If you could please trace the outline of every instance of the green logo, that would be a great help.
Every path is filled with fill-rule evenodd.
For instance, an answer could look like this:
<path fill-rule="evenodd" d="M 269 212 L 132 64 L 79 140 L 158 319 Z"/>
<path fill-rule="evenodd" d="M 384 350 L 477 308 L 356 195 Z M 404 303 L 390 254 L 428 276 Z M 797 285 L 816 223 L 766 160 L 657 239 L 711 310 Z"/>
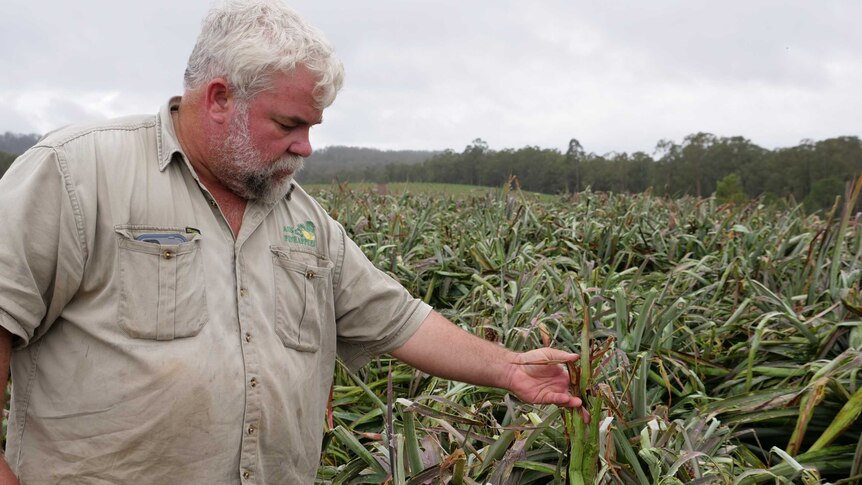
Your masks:
<path fill-rule="evenodd" d="M 311 221 L 307 221 L 303 224 L 300 224 L 295 227 L 285 226 L 283 228 L 283 239 L 287 242 L 309 246 L 316 247 L 315 227 Z"/>

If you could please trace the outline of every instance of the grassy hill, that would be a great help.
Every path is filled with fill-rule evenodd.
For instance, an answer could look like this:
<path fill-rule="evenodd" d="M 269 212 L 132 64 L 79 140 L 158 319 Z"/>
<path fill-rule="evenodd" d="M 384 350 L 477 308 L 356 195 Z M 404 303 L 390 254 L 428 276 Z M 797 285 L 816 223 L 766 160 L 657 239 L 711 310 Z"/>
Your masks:
<path fill-rule="evenodd" d="M 0 178 L 3 175 L 15 159 L 16 159 L 17 155 L 16 155 L 2 151 L 0 151 Z"/>
<path fill-rule="evenodd" d="M 316 151 L 306 160 L 305 167 L 299 177 L 300 181 L 312 183 L 328 183 L 347 172 L 359 172 L 384 165 L 395 164 L 402 164 L 411 165 L 421 163 L 433 156 L 436 152 L 430 151 L 408 150 L 381 150 L 369 148 L 340 146 L 330 146 Z"/>
<path fill-rule="evenodd" d="M 340 184 L 328 183 L 301 184 L 303 188 L 311 194 L 322 194 L 334 191 L 353 191 L 363 193 L 374 193 L 385 195 L 401 196 L 407 194 L 415 196 L 450 197 L 463 198 L 493 196 L 504 190 L 498 187 L 490 187 L 459 184 L 431 183 L 400 182 L 386 184 L 364 183 L 344 183 Z M 522 195 L 534 200 L 539 200 L 547 202 L 558 200 L 558 196 L 533 192 L 522 191 Z"/>

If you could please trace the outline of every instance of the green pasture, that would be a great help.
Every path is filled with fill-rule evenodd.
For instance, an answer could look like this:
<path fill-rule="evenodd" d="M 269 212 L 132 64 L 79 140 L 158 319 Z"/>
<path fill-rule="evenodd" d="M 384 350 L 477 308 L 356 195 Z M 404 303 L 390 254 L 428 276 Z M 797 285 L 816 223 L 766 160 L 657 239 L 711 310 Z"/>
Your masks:
<path fill-rule="evenodd" d="M 303 188 L 310 193 L 316 194 L 334 190 L 348 190 L 359 193 L 366 193 L 370 192 L 377 193 L 384 192 L 390 195 L 401 195 L 408 194 L 416 196 L 470 197 L 480 197 L 499 192 L 499 188 L 457 184 L 435 183 L 421 183 L 399 182 L 386 184 L 366 183 L 322 184 L 302 184 Z M 525 197 L 549 202 L 558 199 L 556 196 L 534 192 L 523 192 Z"/>

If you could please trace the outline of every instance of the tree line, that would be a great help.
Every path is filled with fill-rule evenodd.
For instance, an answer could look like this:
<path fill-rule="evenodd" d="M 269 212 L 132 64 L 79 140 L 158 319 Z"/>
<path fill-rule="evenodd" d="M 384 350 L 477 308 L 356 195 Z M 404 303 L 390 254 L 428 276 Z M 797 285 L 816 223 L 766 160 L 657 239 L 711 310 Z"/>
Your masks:
<path fill-rule="evenodd" d="M 31 147 L 39 140 L 40 136 L 36 134 L 18 134 L 6 131 L 0 135 L 0 176 L 3 175 L 18 155 Z"/>
<path fill-rule="evenodd" d="M 36 134 L 18 134 L 6 131 L 0 135 L 0 152 L 4 152 L 7 154 L 18 154 L 22 153 L 34 145 L 39 140 L 40 136 Z"/>
<path fill-rule="evenodd" d="M 17 156 L 13 154 L 1 151 L 0 152 L 0 176 L 2 176 L 13 162 Z"/>
<path fill-rule="evenodd" d="M 575 193 L 589 188 L 594 191 L 637 193 L 650 190 L 657 195 L 675 197 L 688 195 L 702 197 L 713 195 L 725 200 L 742 200 L 756 197 L 792 199 L 814 209 L 829 207 L 837 195 L 843 194 L 845 182 L 862 172 L 862 140 L 855 136 L 836 137 L 818 141 L 804 140 L 796 146 L 767 150 L 740 136 L 720 137 L 709 133 L 699 132 L 687 136 L 679 143 L 669 140 L 658 141 L 654 154 L 615 152 L 600 155 L 586 151 L 577 139 L 571 139 L 566 151 L 529 146 L 518 149 L 491 150 L 483 139 L 476 139 L 462 151 L 388 151 L 351 147 L 328 147 L 314 153 L 298 177 L 302 183 L 328 183 L 336 181 L 387 183 L 392 182 L 434 182 L 499 187 L 515 175 L 525 190 L 554 194 Z M 38 140 L 37 135 L 15 135 L 8 132 L 0 136 L 0 176 L 4 173 L 16 156 Z"/>
<path fill-rule="evenodd" d="M 483 140 L 477 138 L 460 153 L 450 150 L 438 153 L 421 163 L 400 163 L 344 169 L 337 176 L 337 181 L 374 182 L 431 182 L 493 186 L 499 186 L 515 175 L 523 189 L 552 194 L 574 193 L 589 188 L 594 191 L 637 193 L 649 189 L 657 195 L 676 197 L 688 195 L 700 197 L 715 195 L 731 200 L 759 197 L 789 197 L 812 208 L 828 207 L 844 189 L 845 182 L 862 172 L 862 140 L 855 136 L 843 136 L 818 141 L 804 140 L 796 146 L 771 150 L 763 148 L 740 136 L 720 137 L 709 133 L 699 132 L 685 137 L 680 143 L 668 140 L 660 140 L 653 155 L 642 152 L 597 154 L 586 152 L 577 139 L 571 139 L 565 152 L 530 146 L 518 149 L 491 150 Z M 329 182 L 333 180 L 310 175 L 304 182 Z"/>

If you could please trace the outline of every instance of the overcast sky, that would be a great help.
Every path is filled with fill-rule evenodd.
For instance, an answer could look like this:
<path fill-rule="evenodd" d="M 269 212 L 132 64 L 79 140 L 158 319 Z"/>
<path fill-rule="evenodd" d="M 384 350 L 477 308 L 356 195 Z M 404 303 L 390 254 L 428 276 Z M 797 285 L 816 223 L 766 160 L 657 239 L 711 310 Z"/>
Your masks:
<path fill-rule="evenodd" d="M 347 69 L 345 88 L 312 135 L 315 146 L 346 145 L 394 149 L 461 149 L 480 137 L 494 149 L 534 146 L 564 150 L 570 138 L 577 138 L 590 153 L 653 151 L 660 138 L 680 141 L 688 134 L 703 130 L 719 136 L 741 135 L 766 148 L 797 145 L 805 137 L 816 140 L 843 135 L 862 136 L 862 2 L 846 0 L 705 1 L 439 0 L 295 0 L 289 3 L 326 34 Z M 0 132 L 39 133 L 70 123 L 127 114 L 155 112 L 170 95 L 181 94 L 184 66 L 210 1 L 164 0 L 3 0 L 0 4 Z"/>

